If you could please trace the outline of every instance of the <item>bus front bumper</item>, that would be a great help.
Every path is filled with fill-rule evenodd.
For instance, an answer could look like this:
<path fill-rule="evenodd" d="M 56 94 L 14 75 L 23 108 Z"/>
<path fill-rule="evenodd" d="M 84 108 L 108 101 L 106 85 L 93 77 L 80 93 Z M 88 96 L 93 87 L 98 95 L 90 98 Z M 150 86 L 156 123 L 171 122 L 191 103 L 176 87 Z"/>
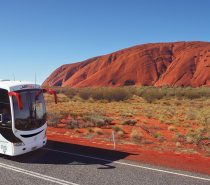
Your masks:
<path fill-rule="evenodd" d="M 14 147 L 13 150 L 13 154 L 12 156 L 20 155 L 26 153 L 36 150 L 40 148 L 41 148 L 46 145 L 47 141 L 47 137 L 45 137 L 45 138 L 34 143 L 29 144 L 20 146 L 12 146 Z"/>

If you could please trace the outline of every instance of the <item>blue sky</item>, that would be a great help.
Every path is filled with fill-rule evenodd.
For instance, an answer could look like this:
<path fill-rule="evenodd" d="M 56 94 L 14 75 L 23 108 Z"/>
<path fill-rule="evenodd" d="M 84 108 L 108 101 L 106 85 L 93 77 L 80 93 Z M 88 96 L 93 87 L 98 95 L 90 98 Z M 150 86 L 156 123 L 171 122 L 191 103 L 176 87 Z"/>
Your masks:
<path fill-rule="evenodd" d="M 210 42 L 210 0 L 127 0 L 0 0 L 0 60 L 1 68 L 0 79 L 8 79 L 13 80 L 13 73 L 16 80 L 29 81 L 34 81 L 36 73 L 38 83 L 40 84 L 57 68 L 64 64 L 79 62 L 96 56 L 105 55 L 119 50 L 137 45 L 148 43 L 166 42 L 187 41 L 205 41 Z"/>

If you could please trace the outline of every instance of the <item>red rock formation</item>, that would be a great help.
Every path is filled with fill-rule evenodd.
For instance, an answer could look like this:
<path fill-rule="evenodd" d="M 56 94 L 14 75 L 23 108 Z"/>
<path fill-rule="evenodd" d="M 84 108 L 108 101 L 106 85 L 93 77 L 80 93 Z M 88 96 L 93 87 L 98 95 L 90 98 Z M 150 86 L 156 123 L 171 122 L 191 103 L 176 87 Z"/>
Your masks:
<path fill-rule="evenodd" d="M 177 86 L 188 86 L 197 87 L 210 84 L 210 42 L 176 42 L 174 43 L 165 43 L 147 44 L 136 46 L 118 51 L 104 56 L 95 57 L 82 62 L 71 64 L 67 64 L 62 66 L 57 69 L 47 78 L 43 84 L 43 86 L 60 86 L 83 87 L 100 87 L 104 86 L 108 87 L 127 86 L 131 85 L 138 86 L 142 86 L 146 85 L 151 86 L 160 86 L 164 85 Z"/>

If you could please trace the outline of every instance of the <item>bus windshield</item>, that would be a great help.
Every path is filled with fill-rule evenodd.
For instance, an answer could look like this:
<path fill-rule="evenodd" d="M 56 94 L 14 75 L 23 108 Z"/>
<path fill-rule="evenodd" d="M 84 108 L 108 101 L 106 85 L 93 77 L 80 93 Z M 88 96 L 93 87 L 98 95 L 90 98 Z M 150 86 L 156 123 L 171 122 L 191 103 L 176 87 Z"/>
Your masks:
<path fill-rule="evenodd" d="M 30 90 L 25 90 L 17 91 L 20 95 L 22 99 L 23 106 L 23 110 L 19 110 L 18 105 L 17 99 L 14 97 L 12 97 L 13 99 L 14 116 L 15 120 L 15 128 L 18 130 L 22 130 L 27 131 L 36 129 L 42 126 L 46 123 L 46 110 L 42 90 L 34 89 Z"/>

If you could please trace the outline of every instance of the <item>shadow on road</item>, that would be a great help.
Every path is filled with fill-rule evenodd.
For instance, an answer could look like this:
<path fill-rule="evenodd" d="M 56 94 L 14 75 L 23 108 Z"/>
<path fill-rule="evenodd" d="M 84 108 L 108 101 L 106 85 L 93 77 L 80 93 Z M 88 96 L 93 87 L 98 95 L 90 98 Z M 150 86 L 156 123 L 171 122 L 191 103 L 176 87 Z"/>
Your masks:
<path fill-rule="evenodd" d="M 21 163 L 42 164 L 68 165 L 86 165 L 99 164 L 104 166 L 97 169 L 111 169 L 116 167 L 109 165 L 112 161 L 115 161 L 126 158 L 130 153 L 123 152 L 105 149 L 86 146 L 75 144 L 66 143 L 55 141 L 48 140 L 47 145 L 42 149 L 37 150 L 29 153 L 17 156 L 9 156 L 1 155 L 1 158 L 5 158 L 5 159 Z M 107 160 L 100 160 L 96 158 L 104 158 Z M 93 158 L 84 157 L 83 155 L 87 156 L 91 156 Z M 58 152 L 58 151 L 62 151 L 63 152 Z"/>

